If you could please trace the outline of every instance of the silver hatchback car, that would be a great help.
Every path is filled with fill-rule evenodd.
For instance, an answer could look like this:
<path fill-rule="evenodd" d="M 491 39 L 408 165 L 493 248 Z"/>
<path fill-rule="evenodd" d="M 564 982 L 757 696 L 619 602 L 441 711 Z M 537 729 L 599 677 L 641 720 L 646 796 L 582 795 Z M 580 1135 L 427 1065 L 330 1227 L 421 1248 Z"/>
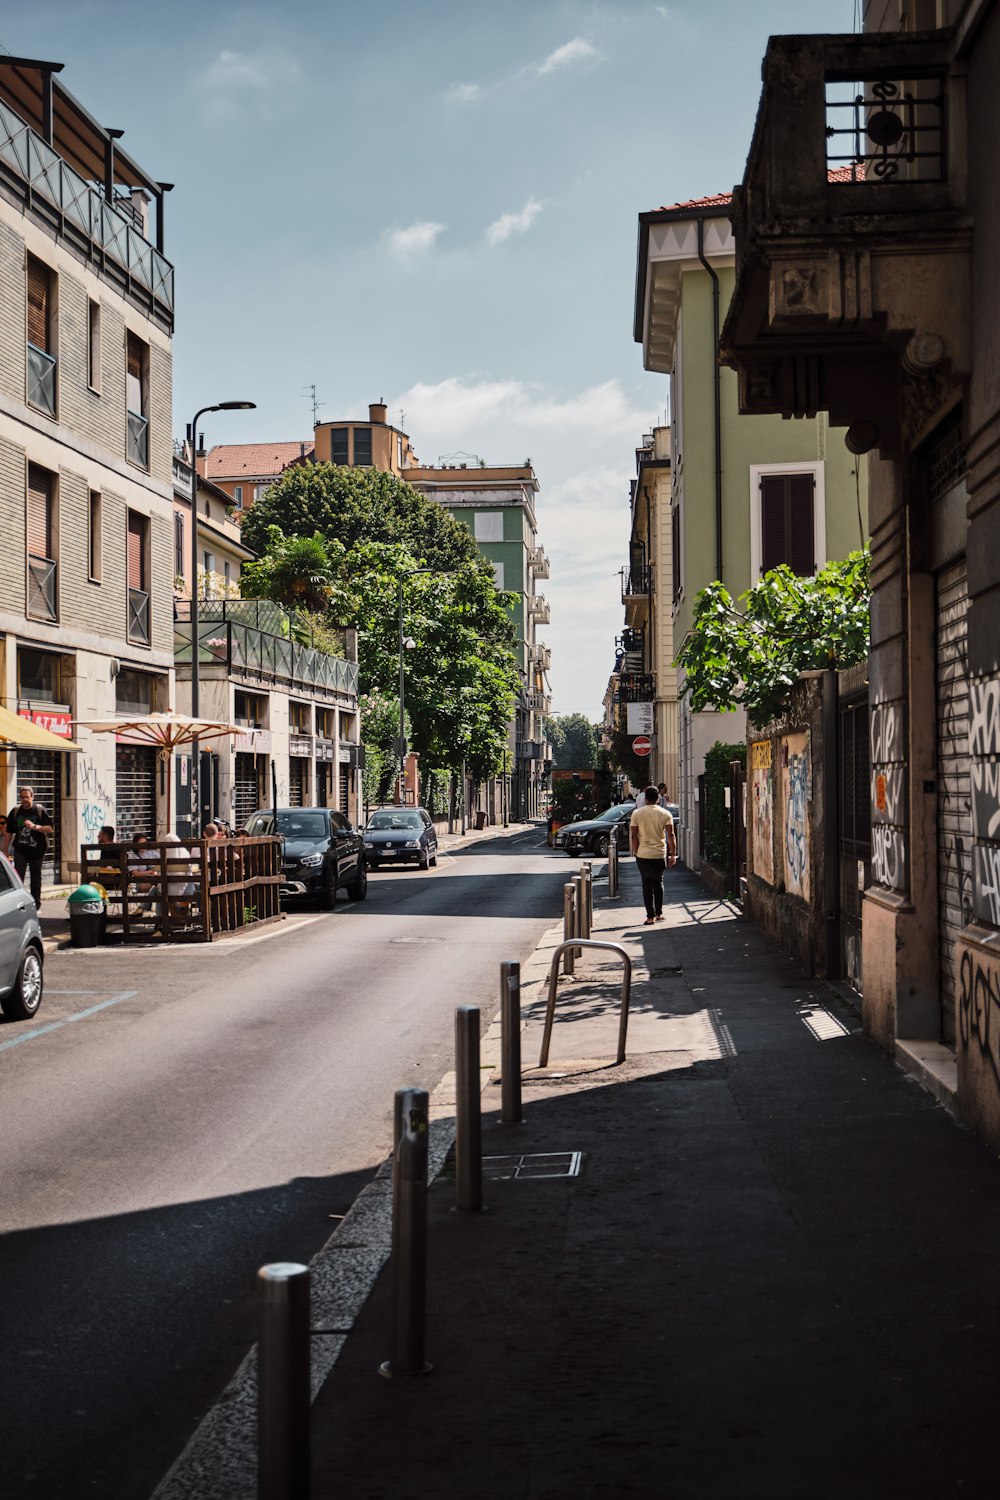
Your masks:
<path fill-rule="evenodd" d="M 43 947 L 41 931 L 33 901 L 6 857 L 0 854 L 0 1008 L 8 1020 L 28 1019 L 35 1015 L 41 1003 L 43 991 Z"/>

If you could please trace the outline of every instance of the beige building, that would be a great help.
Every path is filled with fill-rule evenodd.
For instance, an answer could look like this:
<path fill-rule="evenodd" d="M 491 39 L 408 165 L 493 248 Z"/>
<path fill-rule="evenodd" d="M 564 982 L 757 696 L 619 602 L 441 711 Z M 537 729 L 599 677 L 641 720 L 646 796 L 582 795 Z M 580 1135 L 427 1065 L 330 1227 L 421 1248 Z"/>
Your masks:
<path fill-rule="evenodd" d="M 5 535 L 0 592 L 0 698 L 7 707 L 68 737 L 73 721 L 166 709 L 173 705 L 171 351 L 174 312 L 172 267 L 163 254 L 164 187 L 126 154 L 117 132 L 104 131 L 60 83 L 61 64 L 0 56 L 0 493 Z M 19 782 L 29 780 L 56 820 L 46 878 L 69 876 L 68 863 L 105 822 L 125 833 L 152 832 L 165 807 L 166 782 L 154 750 L 79 730 L 80 755 L 30 751 L 0 757 L 6 809 Z"/>
<path fill-rule="evenodd" d="M 197 482 L 197 576 L 199 597 L 214 598 L 238 597 L 242 564 L 255 555 L 242 544 L 240 527 L 234 516 L 234 503 L 228 493 L 199 475 Z M 173 531 L 174 593 L 177 598 L 190 598 L 192 565 L 191 548 L 191 495 L 192 473 L 189 458 L 182 449 L 173 456 Z"/>
<path fill-rule="evenodd" d="M 216 445 L 206 454 L 198 439 L 196 461 L 199 473 L 230 497 L 237 515 L 250 507 L 286 467 L 311 453 L 313 444 L 305 441 L 293 442 L 232 444 Z"/>

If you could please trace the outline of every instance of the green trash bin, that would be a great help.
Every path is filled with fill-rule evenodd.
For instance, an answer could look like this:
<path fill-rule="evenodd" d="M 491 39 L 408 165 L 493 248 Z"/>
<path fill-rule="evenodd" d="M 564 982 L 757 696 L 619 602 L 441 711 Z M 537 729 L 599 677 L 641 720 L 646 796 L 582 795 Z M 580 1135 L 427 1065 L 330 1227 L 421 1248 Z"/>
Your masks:
<path fill-rule="evenodd" d="M 98 946 L 102 939 L 105 921 L 105 903 L 101 892 L 93 885 L 85 884 L 77 888 L 68 898 L 71 946 L 78 947 Z"/>

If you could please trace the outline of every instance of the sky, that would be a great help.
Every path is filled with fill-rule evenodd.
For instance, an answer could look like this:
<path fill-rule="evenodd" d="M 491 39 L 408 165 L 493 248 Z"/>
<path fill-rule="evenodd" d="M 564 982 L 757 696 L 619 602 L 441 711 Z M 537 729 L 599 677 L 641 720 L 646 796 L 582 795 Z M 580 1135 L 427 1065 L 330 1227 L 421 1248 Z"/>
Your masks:
<path fill-rule="evenodd" d="M 281 5 L 191 0 L 150 7 L 123 0 L 37 0 L 0 14 L 0 45 L 10 54 L 64 62 L 61 81 L 102 124 L 124 129 L 123 147 L 154 179 L 175 182 L 166 204 L 166 256 L 175 265 L 174 416 L 176 437 L 197 408 L 224 399 L 253 399 L 257 411 L 206 418 L 206 442 L 310 440 L 314 384 L 320 419 L 366 418 L 368 403 L 384 398 L 424 463 L 461 450 L 495 463 L 532 461 L 540 484 L 536 513 L 552 576 L 541 584 L 553 617 L 538 633 L 552 648 L 552 708 L 598 718 L 623 619 L 618 572 L 625 561 L 635 449 L 667 407 L 666 377 L 645 372 L 632 333 L 638 212 L 730 189 L 742 176 L 760 92 L 760 63 L 769 33 L 856 30 L 856 0 L 501 0 L 287 0 Z"/>

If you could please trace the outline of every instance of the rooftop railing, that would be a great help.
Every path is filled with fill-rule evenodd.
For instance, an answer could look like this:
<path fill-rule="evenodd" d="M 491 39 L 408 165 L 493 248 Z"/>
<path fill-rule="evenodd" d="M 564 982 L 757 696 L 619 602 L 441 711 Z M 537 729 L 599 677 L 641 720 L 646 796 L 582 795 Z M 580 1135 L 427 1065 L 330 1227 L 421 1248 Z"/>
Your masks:
<path fill-rule="evenodd" d="M 199 600 L 199 664 L 222 664 L 231 675 L 308 685 L 346 696 L 355 696 L 358 688 L 358 665 L 294 638 L 299 633 L 307 640 L 312 638 L 308 625 L 268 601 L 242 600 Z M 174 664 L 180 666 L 191 663 L 191 626 L 189 601 L 175 601 Z"/>

